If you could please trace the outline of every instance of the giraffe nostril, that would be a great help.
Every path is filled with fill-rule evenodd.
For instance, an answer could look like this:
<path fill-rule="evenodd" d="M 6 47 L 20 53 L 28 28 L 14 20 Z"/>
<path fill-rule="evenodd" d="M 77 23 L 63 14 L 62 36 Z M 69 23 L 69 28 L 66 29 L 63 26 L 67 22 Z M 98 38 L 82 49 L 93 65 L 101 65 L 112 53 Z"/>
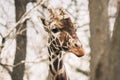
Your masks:
<path fill-rule="evenodd" d="M 75 43 L 74 46 L 76 47 L 80 47 Z"/>

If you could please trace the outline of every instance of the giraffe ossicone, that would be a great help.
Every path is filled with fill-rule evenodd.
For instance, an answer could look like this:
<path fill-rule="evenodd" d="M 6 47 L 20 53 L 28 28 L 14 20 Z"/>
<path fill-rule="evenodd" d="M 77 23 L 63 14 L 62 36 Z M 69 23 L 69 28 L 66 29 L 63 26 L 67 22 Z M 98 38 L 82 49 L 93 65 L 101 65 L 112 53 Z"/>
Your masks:
<path fill-rule="evenodd" d="M 66 52 L 70 52 L 74 54 L 79 57 L 83 56 L 85 52 L 83 47 L 82 44 L 78 38 L 78 37 L 75 31 L 76 26 L 73 23 L 67 12 L 62 8 L 58 9 L 60 10 L 56 10 L 53 8 L 49 8 L 50 18 L 49 20 L 45 20 L 44 18 L 41 18 L 41 20 L 44 26 L 45 31 L 47 31 L 49 35 L 48 44 L 49 60 L 49 67 L 50 71 L 49 76 L 49 80 L 69 80 L 68 76 L 66 74 L 65 68 L 63 62 L 63 52 L 66 53 Z"/>

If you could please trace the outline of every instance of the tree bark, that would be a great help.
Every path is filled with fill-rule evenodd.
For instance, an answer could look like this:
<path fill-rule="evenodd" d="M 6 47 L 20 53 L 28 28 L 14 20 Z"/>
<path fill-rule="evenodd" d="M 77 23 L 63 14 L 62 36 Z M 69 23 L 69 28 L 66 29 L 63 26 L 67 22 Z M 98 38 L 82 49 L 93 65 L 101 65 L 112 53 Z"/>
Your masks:
<path fill-rule="evenodd" d="M 90 41 L 91 55 L 90 70 L 91 68 L 90 76 L 90 80 L 104 80 L 100 77 L 104 76 L 105 73 L 104 72 L 105 67 L 103 66 L 105 66 L 104 63 L 107 63 L 106 60 L 100 60 L 107 56 L 107 53 L 106 55 L 105 53 L 106 47 L 109 42 L 109 26 L 108 11 L 108 0 L 89 0 L 89 4 L 90 18 L 90 34 L 91 36 Z M 106 56 L 104 56 L 105 54 Z"/>
<path fill-rule="evenodd" d="M 110 48 L 109 55 L 110 56 L 109 59 L 109 65 L 110 69 L 108 73 L 109 73 L 109 79 L 107 80 L 120 80 L 120 2 L 118 2 L 118 14 L 115 21 L 113 34 Z"/>
<path fill-rule="evenodd" d="M 20 61 L 24 61 L 26 57 L 26 53 L 27 41 L 27 36 L 26 31 L 27 33 L 26 28 L 26 20 L 24 23 L 19 25 L 16 27 L 16 31 L 21 30 L 26 30 L 22 32 L 22 35 L 21 33 L 17 35 L 16 40 L 16 52 L 14 61 L 14 65 L 16 65 L 18 66 L 13 67 L 12 78 L 12 80 L 23 80 L 24 73 L 25 69 L 25 64 Z M 26 11 L 26 6 L 28 2 L 35 2 L 38 0 L 15 0 L 15 6 L 16 18 L 16 22 L 19 21 L 19 20 Z M 17 64 L 21 63 L 22 64 L 18 65 Z"/>
<path fill-rule="evenodd" d="M 23 32 L 22 33 L 22 34 L 17 35 L 16 40 L 16 46 L 17 44 L 16 48 L 16 52 L 15 56 L 14 65 L 15 65 L 19 63 L 23 60 L 25 60 L 26 56 L 26 42 L 27 44 L 26 30 Z M 16 23 L 26 11 L 26 3 L 27 5 L 26 0 L 15 0 L 15 4 L 16 16 Z M 24 72 L 25 68 L 25 64 L 21 64 L 15 67 L 13 67 L 12 78 L 12 80 L 23 80 Z M 18 31 L 21 27 L 21 30 L 26 29 L 26 22 L 24 22 L 24 23 L 17 26 L 16 31 Z"/>

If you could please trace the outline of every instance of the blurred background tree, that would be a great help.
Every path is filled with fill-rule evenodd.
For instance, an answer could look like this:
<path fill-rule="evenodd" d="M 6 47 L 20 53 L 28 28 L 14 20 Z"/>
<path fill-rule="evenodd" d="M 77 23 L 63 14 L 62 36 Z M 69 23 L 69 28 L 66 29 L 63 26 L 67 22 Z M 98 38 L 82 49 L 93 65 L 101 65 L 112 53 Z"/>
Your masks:
<path fill-rule="evenodd" d="M 120 39 L 119 38 L 119 22 L 120 8 L 119 0 L 118 2 L 115 2 L 117 8 L 117 3 L 118 3 L 117 15 L 116 16 L 115 22 L 113 28 L 112 36 L 109 35 L 111 35 L 110 31 L 110 27 L 108 13 L 108 6 L 109 0 L 100 0 L 102 1 L 96 0 L 89 0 L 90 7 L 89 5 L 90 13 L 90 28 L 91 36 L 90 40 L 91 56 L 91 65 L 90 70 L 91 68 L 90 75 L 90 80 L 118 80 L 120 79 L 119 74 L 120 74 L 119 65 L 120 67 L 119 56 L 120 58 L 119 52 L 120 48 L 119 43 Z"/>
<path fill-rule="evenodd" d="M 26 21 L 24 22 L 23 23 L 16 26 L 16 33 L 17 31 L 16 35 L 17 33 L 16 40 L 16 46 L 17 44 L 16 50 L 14 62 L 13 66 L 14 65 L 15 65 L 22 62 L 23 61 L 25 61 L 26 55 L 27 36 L 26 31 L 27 33 Z M 26 6 L 29 1 L 30 0 L 15 0 L 15 10 L 16 18 L 16 22 L 18 22 L 22 16 L 26 11 Z M 24 73 L 25 69 L 25 64 L 23 63 L 19 65 L 13 67 L 12 76 L 11 74 L 12 80 L 23 80 Z"/>
<path fill-rule="evenodd" d="M 91 34 L 90 41 L 91 54 L 91 59 L 90 63 L 91 61 L 90 67 L 91 71 L 90 72 L 90 80 L 105 80 L 102 77 L 105 75 L 107 74 L 103 71 L 105 71 L 108 69 L 104 66 L 108 63 L 107 62 L 106 58 L 109 57 L 106 52 L 105 50 L 109 50 L 107 49 L 107 45 L 109 45 L 110 39 L 109 23 L 108 10 L 108 2 L 110 1 L 106 0 L 89 0 L 89 4 L 90 18 L 90 36 Z"/>

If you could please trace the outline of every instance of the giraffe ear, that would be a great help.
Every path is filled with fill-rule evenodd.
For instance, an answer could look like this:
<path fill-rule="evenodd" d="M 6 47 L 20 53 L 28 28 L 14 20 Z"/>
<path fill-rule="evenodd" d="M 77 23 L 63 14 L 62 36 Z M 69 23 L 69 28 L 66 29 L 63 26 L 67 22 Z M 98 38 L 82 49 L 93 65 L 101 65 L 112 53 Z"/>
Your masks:
<path fill-rule="evenodd" d="M 44 26 L 45 31 L 50 32 L 48 27 L 48 23 L 46 19 L 42 17 L 39 16 L 39 18 Z"/>
<path fill-rule="evenodd" d="M 39 15 L 39 20 L 41 20 L 43 25 L 46 26 L 47 26 L 47 22 L 45 18 L 40 16 Z"/>

